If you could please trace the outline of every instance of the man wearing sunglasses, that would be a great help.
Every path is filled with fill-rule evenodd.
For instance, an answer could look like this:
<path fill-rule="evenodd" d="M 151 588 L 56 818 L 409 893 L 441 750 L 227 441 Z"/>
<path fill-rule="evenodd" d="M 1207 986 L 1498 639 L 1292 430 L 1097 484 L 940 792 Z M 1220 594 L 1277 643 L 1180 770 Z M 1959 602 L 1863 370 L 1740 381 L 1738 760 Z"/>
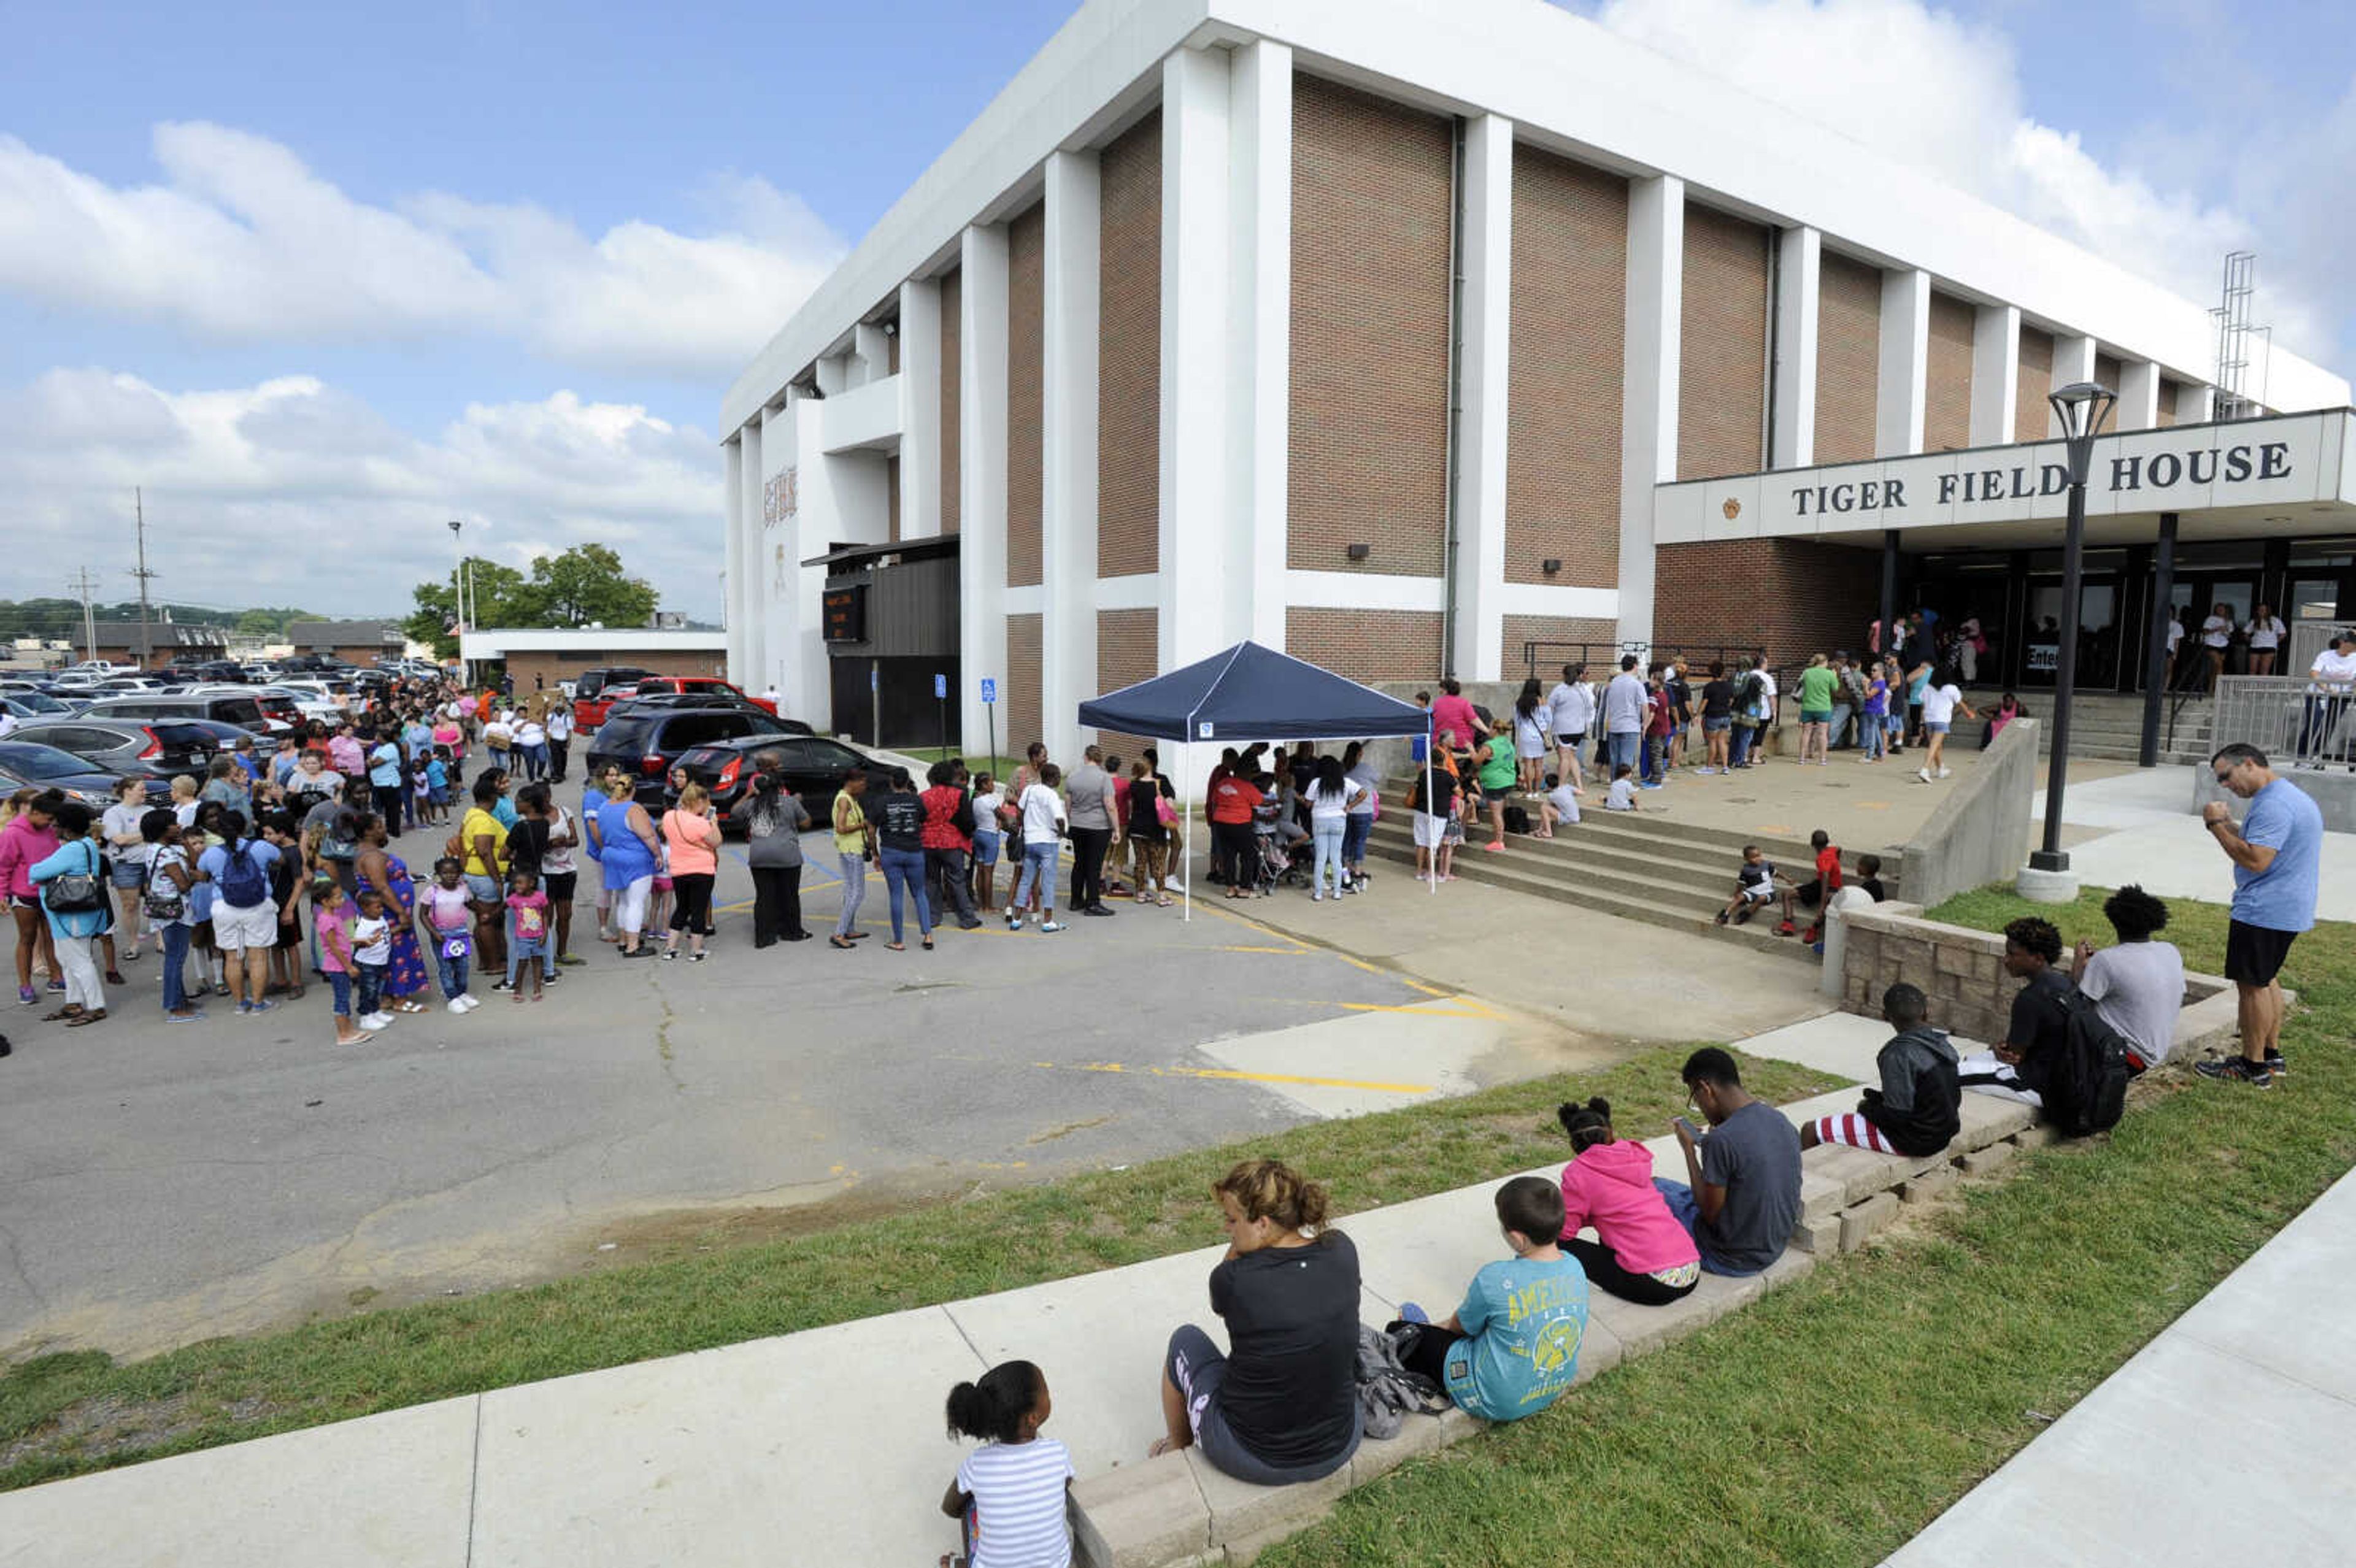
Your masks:
<path fill-rule="evenodd" d="M 2295 937 L 2313 926 L 2319 893 L 2323 821 L 2315 801 L 2289 781 L 2274 773 L 2264 752 L 2244 742 L 2220 748 L 2210 763 L 2218 784 L 2251 803 L 2243 826 L 2236 830 L 2225 802 L 2212 802 L 2203 807 L 2205 826 L 2234 865 L 2235 881 L 2224 973 L 2237 987 L 2243 1056 L 2198 1063 L 2195 1070 L 2207 1078 L 2236 1080 L 2263 1088 L 2286 1071 L 2278 1043 L 2286 1007 L 2278 975 Z"/>

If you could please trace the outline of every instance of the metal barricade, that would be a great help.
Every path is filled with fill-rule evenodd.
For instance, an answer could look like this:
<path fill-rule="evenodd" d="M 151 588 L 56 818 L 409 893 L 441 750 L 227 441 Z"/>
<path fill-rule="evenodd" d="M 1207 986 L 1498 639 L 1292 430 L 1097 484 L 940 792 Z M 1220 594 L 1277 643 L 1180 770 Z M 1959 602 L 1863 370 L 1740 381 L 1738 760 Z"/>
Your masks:
<path fill-rule="evenodd" d="M 2210 746 L 2213 749 L 2234 743 L 2253 744 L 2276 764 L 2345 765 L 2356 761 L 2356 688 L 2311 692 L 2306 676 L 2227 676 L 2220 678 L 2213 701 Z"/>

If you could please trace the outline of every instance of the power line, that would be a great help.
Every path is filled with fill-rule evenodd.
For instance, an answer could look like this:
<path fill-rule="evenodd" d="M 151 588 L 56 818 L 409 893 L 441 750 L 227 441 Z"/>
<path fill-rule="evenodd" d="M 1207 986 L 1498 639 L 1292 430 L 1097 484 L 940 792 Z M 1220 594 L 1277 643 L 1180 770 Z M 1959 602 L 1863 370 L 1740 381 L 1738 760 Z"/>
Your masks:
<path fill-rule="evenodd" d="M 69 581 L 68 587 L 78 592 L 81 602 L 85 644 L 85 659 L 94 661 L 96 657 L 94 621 L 91 592 L 97 581 L 86 566 L 80 570 L 76 579 Z"/>
<path fill-rule="evenodd" d="M 146 568 L 145 552 L 144 496 L 140 488 L 134 487 L 138 566 L 133 574 L 138 581 L 140 598 L 140 666 L 144 669 L 152 665 L 152 637 L 148 582 L 156 574 Z"/>

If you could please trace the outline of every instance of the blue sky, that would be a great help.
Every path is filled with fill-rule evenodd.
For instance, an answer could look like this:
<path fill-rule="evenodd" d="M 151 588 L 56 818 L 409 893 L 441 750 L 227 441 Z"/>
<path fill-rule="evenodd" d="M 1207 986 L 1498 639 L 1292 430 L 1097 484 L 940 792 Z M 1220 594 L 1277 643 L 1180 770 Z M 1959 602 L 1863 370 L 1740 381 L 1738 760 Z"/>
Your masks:
<path fill-rule="evenodd" d="M 613 539 L 677 609 L 717 614 L 718 466 L 712 421 L 726 381 L 798 300 L 1068 16 L 1068 0 L 645 7 L 484 4 L 379 9 L 282 5 L 38 6 L 0 2 L 0 519 L 57 535 L 54 560 L 13 553 L 0 567 L 0 597 L 48 592 L 87 557 L 106 592 L 127 590 L 129 485 L 147 484 L 169 590 L 203 602 L 290 598 L 348 613 L 403 606 L 409 584 L 446 560 L 444 516 L 466 515 L 489 549 L 515 560 L 591 536 Z M 2111 0 L 2061 6 L 2021 0 L 1601 0 L 1572 9 L 1822 116 L 2207 300 L 2224 246 L 2254 240 L 2262 254 L 2262 313 L 2309 356 L 2347 369 L 2352 334 L 2340 262 L 2356 242 L 2356 52 L 2342 4 Z"/>

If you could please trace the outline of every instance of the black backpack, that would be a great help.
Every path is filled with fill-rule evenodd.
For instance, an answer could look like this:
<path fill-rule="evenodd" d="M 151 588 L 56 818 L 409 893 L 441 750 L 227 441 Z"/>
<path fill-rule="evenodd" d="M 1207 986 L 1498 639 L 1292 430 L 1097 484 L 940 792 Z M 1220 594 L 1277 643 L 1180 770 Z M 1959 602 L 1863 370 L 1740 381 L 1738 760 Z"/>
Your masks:
<path fill-rule="evenodd" d="M 1526 835 L 1532 831 L 1529 815 L 1526 807 L 1518 805 L 1506 805 L 1503 810 L 1503 819 L 1505 831 L 1510 834 Z"/>
<path fill-rule="evenodd" d="M 2064 1046 L 2057 1057 L 2042 1098 L 2048 1120 L 2066 1136 L 2082 1137 L 2114 1127 L 2121 1118 L 2130 1073 L 2126 1062 L 2128 1048 L 2122 1037 L 2102 1018 L 2094 1002 L 2073 988 L 2066 997 L 2067 1020 Z"/>

